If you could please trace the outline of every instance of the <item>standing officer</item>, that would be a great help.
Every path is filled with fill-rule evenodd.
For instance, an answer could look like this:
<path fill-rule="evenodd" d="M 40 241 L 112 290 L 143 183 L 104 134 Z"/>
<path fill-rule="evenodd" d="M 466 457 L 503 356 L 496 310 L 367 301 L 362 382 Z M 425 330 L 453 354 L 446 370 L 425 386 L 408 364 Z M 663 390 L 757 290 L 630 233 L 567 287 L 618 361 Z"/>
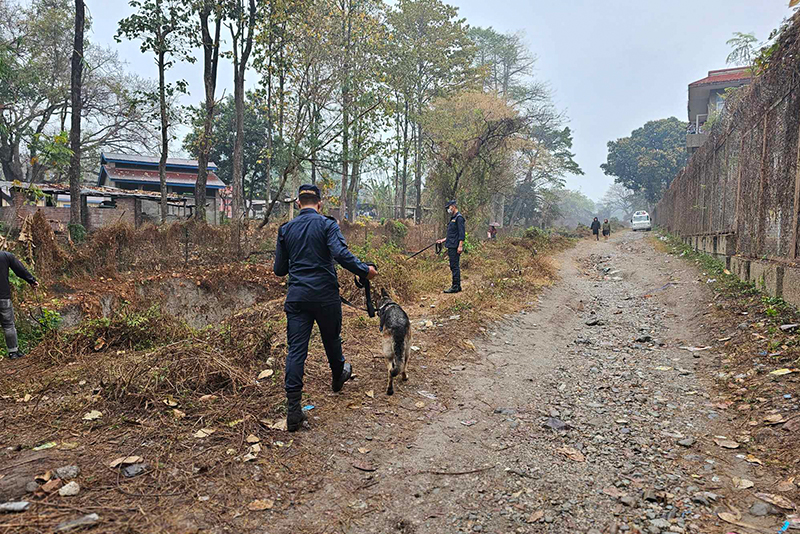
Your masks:
<path fill-rule="evenodd" d="M 0 254 L 0 325 L 3 329 L 9 360 L 20 358 L 26 355 L 19 349 L 17 331 L 15 326 L 14 313 L 11 297 L 11 288 L 9 280 L 9 270 L 13 271 L 16 275 L 27 282 L 35 289 L 39 286 L 36 279 L 12 253 L 3 250 Z"/>
<path fill-rule="evenodd" d="M 465 220 L 462 214 L 458 211 L 455 200 L 451 200 L 446 204 L 446 208 L 451 217 L 447 230 L 447 238 L 436 241 L 439 243 L 444 243 L 448 251 L 449 262 L 452 275 L 452 286 L 443 293 L 456 293 L 461 292 L 460 261 L 460 256 L 463 252 L 463 246 L 465 239 Z"/>
<path fill-rule="evenodd" d="M 342 309 L 334 260 L 354 274 L 371 279 L 377 275 L 376 269 L 358 260 L 349 250 L 336 220 L 322 215 L 321 193 L 317 186 L 305 184 L 299 187 L 298 200 L 300 211 L 297 217 L 279 227 L 273 272 L 279 276 L 289 275 L 288 288 L 284 309 L 287 316 L 287 337 L 288 351 L 285 370 L 285 387 L 287 398 L 287 429 L 291 432 L 298 430 L 307 418 L 301 407 L 304 367 L 308 352 L 309 340 L 314 322 L 318 325 L 332 374 L 332 390 L 337 393 L 352 376 L 352 366 L 344 360 L 341 343 Z"/>

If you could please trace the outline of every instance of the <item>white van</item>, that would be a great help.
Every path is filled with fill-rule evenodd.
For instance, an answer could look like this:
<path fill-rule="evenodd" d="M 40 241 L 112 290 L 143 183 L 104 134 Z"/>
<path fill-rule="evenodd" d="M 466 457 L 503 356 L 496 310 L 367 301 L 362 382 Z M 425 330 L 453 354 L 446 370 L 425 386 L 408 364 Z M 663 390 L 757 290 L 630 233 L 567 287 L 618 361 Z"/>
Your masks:
<path fill-rule="evenodd" d="M 648 212 L 644 211 L 636 211 L 633 216 L 631 220 L 631 228 L 635 231 L 639 230 L 650 231 L 652 228 L 652 224 L 651 219 Z"/>

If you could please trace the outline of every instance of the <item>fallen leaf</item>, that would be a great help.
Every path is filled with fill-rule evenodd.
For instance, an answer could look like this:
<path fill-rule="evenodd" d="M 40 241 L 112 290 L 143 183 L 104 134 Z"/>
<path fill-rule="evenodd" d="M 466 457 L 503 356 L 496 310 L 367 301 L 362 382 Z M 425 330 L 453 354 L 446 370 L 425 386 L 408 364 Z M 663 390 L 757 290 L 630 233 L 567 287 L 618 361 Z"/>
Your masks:
<path fill-rule="evenodd" d="M 476 348 L 473 342 L 469 340 L 465 340 L 464 343 L 465 347 L 473 351 L 477 349 Z"/>
<path fill-rule="evenodd" d="M 237 419 L 239 420 L 234 420 L 227 423 L 226 422 L 227 426 L 228 426 L 232 428 L 245 421 L 243 420 L 245 419 Z"/>
<path fill-rule="evenodd" d="M 425 407 L 425 403 L 421 401 L 419 401 L 415 403 L 415 407 L 420 409 Z"/>
<path fill-rule="evenodd" d="M 377 471 L 377 468 L 365 461 L 357 461 L 352 464 L 354 468 L 363 471 L 368 472 L 372 472 Z"/>
<path fill-rule="evenodd" d="M 544 512 L 542 510 L 538 510 L 534 512 L 526 519 L 527 524 L 528 523 L 535 523 L 541 520 L 544 516 Z"/>
<path fill-rule="evenodd" d="M 174 407 L 178 406 L 178 402 L 174 400 L 175 399 L 171 396 L 166 397 L 168 398 L 163 399 L 163 403 L 170 407 Z"/>
<path fill-rule="evenodd" d="M 97 353 L 98 352 L 104 349 L 107 345 L 106 341 L 103 337 L 99 337 L 95 342 L 94 349 Z"/>
<path fill-rule="evenodd" d="M 260 444 L 258 443 L 256 443 L 250 446 L 250 452 L 254 454 L 257 454 L 261 452 L 262 448 Z"/>
<path fill-rule="evenodd" d="M 197 431 L 194 435 L 194 437 L 199 438 L 204 438 L 209 436 L 215 432 L 216 432 L 216 430 L 212 428 L 205 428 Z"/>
<path fill-rule="evenodd" d="M 79 443 L 75 442 L 62 442 L 60 446 L 59 447 L 60 450 L 71 450 L 75 449 L 79 447 Z"/>
<path fill-rule="evenodd" d="M 262 511 L 272 509 L 274 505 L 274 501 L 269 499 L 258 499 L 260 500 L 255 500 L 251 502 L 248 506 L 248 510 L 253 511 Z"/>
<path fill-rule="evenodd" d="M 739 443 L 735 441 L 723 438 L 715 438 L 714 441 L 717 445 L 723 448 L 732 449 L 736 449 L 740 447 Z"/>
<path fill-rule="evenodd" d="M 737 477 L 732 477 L 732 481 L 735 488 L 741 490 L 752 488 L 755 484 L 750 480 Z"/>
<path fill-rule="evenodd" d="M 374 398 L 374 390 L 370 390 L 365 393 L 365 394 L 367 397 L 375 399 Z"/>
<path fill-rule="evenodd" d="M 558 449 L 556 451 L 574 461 L 579 462 L 585 462 L 585 456 L 581 452 L 574 448 L 565 446 Z"/>
<path fill-rule="evenodd" d="M 780 482 L 776 485 L 776 490 L 780 492 L 790 492 L 795 490 L 795 477 L 791 477 L 787 479 Z"/>
<path fill-rule="evenodd" d="M 721 512 L 717 514 L 719 518 L 728 523 L 745 528 L 752 529 L 756 531 L 762 531 L 757 526 L 742 522 L 733 514 L 729 512 Z"/>
<path fill-rule="evenodd" d="M 57 442 L 47 442 L 35 447 L 33 447 L 32 451 L 39 451 L 49 449 L 57 446 Z"/>
<path fill-rule="evenodd" d="M 361 447 L 363 448 L 361 448 L 358 449 L 358 452 L 362 454 L 366 454 L 370 452 L 370 449 Z"/>
<path fill-rule="evenodd" d="M 201 396 L 199 400 L 203 402 L 212 401 L 218 398 L 217 395 L 207 394 L 202 396 Z"/>
<path fill-rule="evenodd" d="M 768 416 L 764 418 L 765 423 L 772 425 L 781 424 L 787 421 L 784 416 L 780 414 L 774 414 Z"/>
<path fill-rule="evenodd" d="M 185 417 L 186 415 L 186 413 L 178 409 L 173 409 L 172 414 L 173 412 L 173 416 L 177 419 L 181 419 Z"/>
<path fill-rule="evenodd" d="M 32 396 L 29 394 L 25 394 L 25 395 L 21 400 L 26 403 L 31 401 L 32 400 Z"/>
<path fill-rule="evenodd" d="M 242 459 L 243 462 L 248 462 L 253 460 L 257 458 L 256 454 L 251 453 L 247 453 Z"/>
<path fill-rule="evenodd" d="M 771 372 L 768 374 L 775 376 L 780 376 L 787 375 L 793 373 L 797 371 L 798 370 L 794 369 L 782 368 L 784 369 L 779 369 Z"/>
<path fill-rule="evenodd" d="M 261 380 L 269 378 L 274 375 L 274 370 L 270 369 L 268 369 L 260 372 L 257 378 L 257 380 Z"/>
<path fill-rule="evenodd" d="M 251 444 L 260 442 L 260 438 L 252 434 L 251 434 L 247 436 L 246 441 L 246 442 Z"/>
<path fill-rule="evenodd" d="M 52 479 L 47 482 L 39 488 L 46 493 L 51 493 L 59 489 L 63 484 L 62 479 Z"/>
<path fill-rule="evenodd" d="M 285 431 L 287 430 L 286 419 L 281 419 L 274 421 L 264 419 L 264 420 L 259 421 L 263 424 L 268 428 L 272 430 Z"/>
<path fill-rule="evenodd" d="M 131 464 L 140 463 L 143 461 L 143 458 L 139 456 L 128 456 L 126 457 L 121 457 L 114 460 L 109 464 L 109 468 L 114 468 L 123 465 L 127 465 Z"/>
<path fill-rule="evenodd" d="M 790 501 L 786 498 L 780 495 L 769 494 L 763 493 L 756 493 L 755 497 L 767 503 L 772 504 L 780 508 L 788 510 L 793 510 L 797 507 Z"/>
<path fill-rule="evenodd" d="M 662 366 L 660 366 L 655 368 L 655 369 L 661 371 L 668 371 L 672 370 L 672 367 Z"/>
<path fill-rule="evenodd" d="M 93 411 L 88 412 L 83 416 L 83 420 L 89 421 L 96 420 L 102 417 L 102 412 L 95 410 L 91 410 Z"/>
<path fill-rule="evenodd" d="M 748 463 L 755 464 L 762 466 L 763 466 L 763 462 L 752 454 L 748 454 L 745 459 Z"/>

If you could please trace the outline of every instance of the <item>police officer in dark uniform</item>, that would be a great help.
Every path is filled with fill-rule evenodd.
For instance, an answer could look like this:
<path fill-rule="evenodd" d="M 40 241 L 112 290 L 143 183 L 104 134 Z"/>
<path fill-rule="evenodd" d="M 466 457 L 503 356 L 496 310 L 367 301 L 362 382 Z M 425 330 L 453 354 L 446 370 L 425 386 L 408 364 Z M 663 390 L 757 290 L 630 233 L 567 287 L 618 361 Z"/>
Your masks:
<path fill-rule="evenodd" d="M 341 340 L 342 312 L 335 261 L 354 274 L 371 279 L 377 275 L 376 269 L 363 263 L 350 252 L 336 220 L 321 214 L 321 191 L 314 185 L 303 185 L 299 187 L 298 201 L 301 212 L 293 219 L 279 228 L 275 256 L 274 271 L 277 276 L 289 275 L 288 288 L 284 309 L 287 316 L 287 335 L 288 351 L 285 370 L 285 388 L 287 396 L 287 429 L 292 432 L 298 430 L 307 418 L 301 407 L 304 369 L 309 340 L 314 322 L 318 325 L 332 374 L 332 390 L 337 393 L 352 376 L 352 366 L 343 359 Z"/>
<path fill-rule="evenodd" d="M 452 286 L 443 293 L 456 293 L 461 292 L 460 260 L 460 256 L 463 252 L 463 247 L 465 239 L 465 220 L 462 214 L 458 211 L 455 200 L 451 200 L 445 205 L 451 218 L 447 228 L 447 238 L 436 241 L 439 243 L 444 243 L 448 251 L 449 262 L 452 275 Z"/>

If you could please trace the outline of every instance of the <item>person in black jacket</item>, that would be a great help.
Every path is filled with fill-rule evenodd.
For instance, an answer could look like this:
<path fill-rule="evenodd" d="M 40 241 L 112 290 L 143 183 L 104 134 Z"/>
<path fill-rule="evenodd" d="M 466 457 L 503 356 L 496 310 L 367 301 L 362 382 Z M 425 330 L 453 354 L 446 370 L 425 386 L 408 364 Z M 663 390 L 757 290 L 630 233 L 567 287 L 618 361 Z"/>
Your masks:
<path fill-rule="evenodd" d="M 601 227 L 601 223 L 599 221 L 597 217 L 596 216 L 591 224 L 591 229 L 593 234 L 596 238 L 597 241 L 599 241 L 599 232 Z"/>
<path fill-rule="evenodd" d="M 288 351 L 285 369 L 285 387 L 287 398 L 287 429 L 291 432 L 298 430 L 307 418 L 301 407 L 304 369 L 313 323 L 317 323 L 332 373 L 332 390 L 337 393 L 352 376 L 352 366 L 343 357 L 341 340 L 342 312 L 335 261 L 356 275 L 370 279 L 377 275 L 377 270 L 361 261 L 350 252 L 336 220 L 321 214 L 321 192 L 317 186 L 305 184 L 299 187 L 298 202 L 301 209 L 297 217 L 279 227 L 273 272 L 279 276 L 289 275 L 288 288 L 284 308 L 287 318 L 287 337 Z"/>
<path fill-rule="evenodd" d="M 34 288 L 38 288 L 38 283 L 36 279 L 12 253 L 3 250 L 0 254 L 0 324 L 3 329 L 9 359 L 13 360 L 24 356 L 23 352 L 19 350 L 17 334 L 14 317 L 14 312 L 11 297 L 11 290 L 9 280 L 9 269 L 13 271 L 16 275 L 27 282 Z"/>
<path fill-rule="evenodd" d="M 451 200 L 445 205 L 451 218 L 447 228 L 447 237 L 443 239 L 438 240 L 437 243 L 444 243 L 448 251 L 449 262 L 452 275 L 452 286 L 448 289 L 444 290 L 444 293 L 457 293 L 462 291 L 461 284 L 460 261 L 460 256 L 463 252 L 463 247 L 465 239 L 465 220 L 462 214 L 457 210 L 456 200 Z"/>

